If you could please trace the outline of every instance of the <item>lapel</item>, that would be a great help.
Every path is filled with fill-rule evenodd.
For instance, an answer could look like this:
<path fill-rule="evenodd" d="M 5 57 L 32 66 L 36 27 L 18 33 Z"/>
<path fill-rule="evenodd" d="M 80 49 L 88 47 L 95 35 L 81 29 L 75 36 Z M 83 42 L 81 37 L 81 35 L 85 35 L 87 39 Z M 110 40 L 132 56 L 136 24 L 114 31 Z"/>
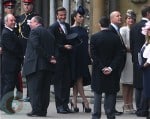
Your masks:
<path fill-rule="evenodd" d="M 65 34 L 59 23 L 57 21 L 57 29 L 59 33 L 60 34 L 66 35 Z"/>

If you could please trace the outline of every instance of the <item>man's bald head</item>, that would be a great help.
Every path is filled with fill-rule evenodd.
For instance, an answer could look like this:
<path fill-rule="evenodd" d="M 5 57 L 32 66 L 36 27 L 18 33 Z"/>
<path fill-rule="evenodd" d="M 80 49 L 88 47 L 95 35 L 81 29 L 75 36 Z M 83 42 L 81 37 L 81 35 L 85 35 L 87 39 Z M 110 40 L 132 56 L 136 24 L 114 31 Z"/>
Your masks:
<path fill-rule="evenodd" d="M 118 11 L 113 11 L 110 15 L 110 19 L 111 23 L 115 24 L 116 25 L 120 25 L 121 23 L 121 18 L 122 20 L 121 13 Z"/>

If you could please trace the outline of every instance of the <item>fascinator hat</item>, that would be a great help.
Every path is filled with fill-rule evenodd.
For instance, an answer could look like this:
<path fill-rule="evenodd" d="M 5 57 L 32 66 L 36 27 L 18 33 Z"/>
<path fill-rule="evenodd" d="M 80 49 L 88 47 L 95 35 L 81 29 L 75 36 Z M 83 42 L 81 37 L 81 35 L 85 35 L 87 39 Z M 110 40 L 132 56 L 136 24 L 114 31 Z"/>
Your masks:
<path fill-rule="evenodd" d="M 80 5 L 77 10 L 76 12 L 82 15 L 85 15 L 85 11 L 83 7 L 83 6 Z"/>
<path fill-rule="evenodd" d="M 146 36 L 148 31 L 149 29 L 150 31 L 150 21 L 149 21 L 147 22 L 146 22 L 144 27 L 142 27 L 142 32 L 141 33 Z"/>
<path fill-rule="evenodd" d="M 126 17 L 130 17 L 135 20 L 136 20 L 136 14 L 132 9 L 128 9 L 126 13 Z"/>

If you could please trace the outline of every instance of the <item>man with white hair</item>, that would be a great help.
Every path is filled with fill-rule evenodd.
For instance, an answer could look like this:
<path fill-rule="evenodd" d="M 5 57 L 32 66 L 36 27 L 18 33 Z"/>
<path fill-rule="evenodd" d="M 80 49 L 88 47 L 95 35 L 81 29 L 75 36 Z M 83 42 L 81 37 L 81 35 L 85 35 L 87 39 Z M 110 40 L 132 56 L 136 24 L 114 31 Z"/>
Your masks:
<path fill-rule="evenodd" d="M 1 42 L 3 51 L 2 62 L 2 69 L 1 76 L 2 74 L 1 85 L 2 85 L 1 88 L 2 95 L 0 105 L 0 109 L 5 112 L 11 114 L 16 112 L 12 109 L 12 104 L 14 96 L 14 89 L 18 78 L 18 74 L 21 69 L 22 55 L 23 57 L 22 52 L 22 48 L 19 40 L 14 30 L 16 22 L 14 21 L 16 20 L 14 16 L 11 14 L 7 14 L 4 19 L 5 25 L 2 32 L 2 40 Z"/>

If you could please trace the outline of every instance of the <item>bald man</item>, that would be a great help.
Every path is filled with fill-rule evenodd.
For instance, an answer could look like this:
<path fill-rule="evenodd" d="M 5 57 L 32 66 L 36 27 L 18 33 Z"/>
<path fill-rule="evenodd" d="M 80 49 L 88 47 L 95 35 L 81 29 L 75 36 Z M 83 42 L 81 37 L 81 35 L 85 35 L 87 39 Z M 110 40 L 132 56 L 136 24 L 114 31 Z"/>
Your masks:
<path fill-rule="evenodd" d="M 119 78 L 118 83 L 120 83 L 120 81 L 121 73 L 124 67 L 126 59 L 126 48 L 122 38 L 119 31 L 120 26 L 122 21 L 122 17 L 120 12 L 118 11 L 113 11 L 110 15 L 110 22 L 111 22 L 109 26 L 109 29 L 115 34 L 119 37 L 121 46 L 122 46 L 123 51 L 122 51 L 124 55 L 122 58 L 122 61 L 120 63 Z M 115 115 L 116 113 L 116 115 L 120 115 L 123 113 L 118 111 L 117 111 L 114 106 Z M 117 92 L 116 95 L 117 97 Z"/>

